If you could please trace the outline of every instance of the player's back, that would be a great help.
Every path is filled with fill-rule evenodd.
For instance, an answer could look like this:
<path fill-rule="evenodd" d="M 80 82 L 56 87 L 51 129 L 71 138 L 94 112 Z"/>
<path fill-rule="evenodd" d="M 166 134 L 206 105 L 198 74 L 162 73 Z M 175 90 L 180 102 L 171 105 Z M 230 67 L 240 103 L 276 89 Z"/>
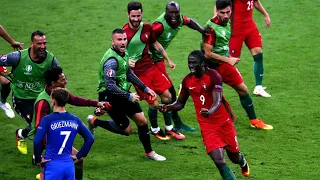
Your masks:
<path fill-rule="evenodd" d="M 232 13 L 231 18 L 233 25 L 238 25 L 238 26 L 244 23 L 253 22 L 253 17 L 252 17 L 254 5 L 254 0 L 233 0 L 232 9 Z"/>
<path fill-rule="evenodd" d="M 50 115 L 44 117 L 43 120 L 47 121 L 48 128 L 47 135 L 47 145 L 45 154 L 45 158 L 52 159 L 52 160 L 57 159 L 62 159 L 71 160 L 70 155 L 72 152 L 72 146 L 75 138 L 78 132 L 78 128 L 80 123 L 82 123 L 79 118 L 67 112 L 55 112 Z"/>

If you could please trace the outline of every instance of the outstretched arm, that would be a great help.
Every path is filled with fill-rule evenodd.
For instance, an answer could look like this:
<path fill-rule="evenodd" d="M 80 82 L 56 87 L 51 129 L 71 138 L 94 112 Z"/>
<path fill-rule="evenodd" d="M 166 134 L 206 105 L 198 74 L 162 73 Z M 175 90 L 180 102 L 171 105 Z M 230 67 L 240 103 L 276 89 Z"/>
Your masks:
<path fill-rule="evenodd" d="M 153 44 L 153 46 L 157 52 L 159 52 L 165 59 L 168 63 L 170 67 L 171 70 L 174 70 L 176 65 L 171 60 L 168 56 L 162 45 L 157 41 L 156 40 Z"/>
<path fill-rule="evenodd" d="M 161 103 L 158 107 L 159 110 L 163 112 L 168 111 L 178 111 L 184 108 L 185 105 L 189 96 L 189 92 L 186 86 L 186 78 L 184 78 L 179 96 L 177 100 L 173 103 L 168 105 L 162 104 Z"/>
<path fill-rule="evenodd" d="M 139 89 L 142 91 L 145 91 L 147 87 L 134 73 L 131 69 L 128 69 L 127 74 L 127 80 L 136 86 L 140 88 Z"/>
<path fill-rule="evenodd" d="M 261 0 L 255 0 L 254 2 L 254 6 L 264 17 L 266 23 L 265 27 L 268 28 L 270 27 L 271 21 L 271 20 L 268 13 L 267 12 L 260 1 Z"/>
<path fill-rule="evenodd" d="M 0 36 L 6 40 L 14 49 L 18 49 L 21 50 L 23 49 L 22 44 L 23 46 L 23 43 L 17 42 L 13 39 L 11 37 L 1 25 L 0 26 Z"/>
<path fill-rule="evenodd" d="M 209 29 L 201 27 L 196 21 L 191 18 L 188 18 L 189 22 L 187 25 L 189 28 L 196 30 L 202 34 L 204 35 L 209 33 Z"/>

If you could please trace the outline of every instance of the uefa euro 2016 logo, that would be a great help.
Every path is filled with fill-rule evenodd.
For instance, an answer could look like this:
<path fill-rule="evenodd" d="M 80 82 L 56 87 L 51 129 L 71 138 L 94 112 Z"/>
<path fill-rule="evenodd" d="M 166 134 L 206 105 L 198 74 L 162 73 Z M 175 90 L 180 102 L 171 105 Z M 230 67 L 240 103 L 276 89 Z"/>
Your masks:
<path fill-rule="evenodd" d="M 27 71 L 23 73 L 26 75 L 31 75 L 31 73 L 30 73 L 32 70 L 32 66 L 30 65 L 28 65 L 25 67 L 25 71 Z"/>

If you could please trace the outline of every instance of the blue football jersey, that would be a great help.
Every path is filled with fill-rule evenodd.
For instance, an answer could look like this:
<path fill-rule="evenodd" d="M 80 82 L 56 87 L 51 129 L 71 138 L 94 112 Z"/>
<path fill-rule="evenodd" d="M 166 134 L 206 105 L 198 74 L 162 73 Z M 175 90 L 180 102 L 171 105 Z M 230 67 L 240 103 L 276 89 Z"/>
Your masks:
<path fill-rule="evenodd" d="M 72 148 L 75 138 L 78 132 L 84 139 L 86 141 L 77 155 L 78 158 L 86 156 L 90 149 L 93 143 L 93 136 L 87 128 L 78 117 L 67 112 L 55 112 L 45 117 L 44 116 L 37 130 L 34 140 L 34 146 L 35 156 L 37 160 L 41 159 L 42 147 L 43 141 L 46 136 L 46 146 L 45 159 L 52 159 L 50 160 L 59 159 L 69 159 L 72 152 Z"/>

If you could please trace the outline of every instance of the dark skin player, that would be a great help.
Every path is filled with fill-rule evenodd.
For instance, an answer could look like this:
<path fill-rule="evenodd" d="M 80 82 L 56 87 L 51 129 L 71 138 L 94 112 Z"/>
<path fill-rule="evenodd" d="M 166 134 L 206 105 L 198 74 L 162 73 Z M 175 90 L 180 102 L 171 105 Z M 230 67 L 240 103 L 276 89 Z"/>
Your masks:
<path fill-rule="evenodd" d="M 225 147 L 221 147 L 211 150 L 208 154 L 214 162 L 220 173 L 223 179 L 235 179 L 234 175 L 230 168 L 226 165 L 226 161 L 224 155 L 224 149 L 226 148 L 227 154 L 230 160 L 234 163 L 240 165 L 242 174 L 245 176 L 249 176 L 249 169 L 248 165 L 245 160 L 243 155 L 238 149 L 234 152 L 230 151 Z M 207 75 L 211 73 L 208 71 L 215 71 L 209 69 L 205 67 L 204 62 L 204 55 L 199 51 L 193 51 L 188 58 L 188 64 L 190 71 L 190 73 L 185 79 L 189 76 L 193 76 L 197 79 L 199 83 L 202 83 L 201 79 L 205 74 Z M 220 113 L 222 110 L 218 111 L 220 106 L 224 106 L 223 101 L 225 101 L 223 97 L 222 90 L 221 91 L 214 89 L 212 91 L 212 103 L 209 109 L 201 108 L 200 113 L 202 117 L 209 118 L 215 113 Z M 178 98 L 177 101 L 172 104 L 168 105 L 161 104 L 157 107 L 161 111 L 178 111 L 184 108 L 185 105 L 190 94 L 192 96 L 195 94 L 188 93 L 181 93 Z M 197 88 L 194 83 L 193 86 L 189 87 L 189 92 L 192 91 L 191 89 Z M 202 124 L 199 119 L 200 128 L 207 126 Z M 219 77 L 222 85 L 221 77 L 216 73 L 218 79 Z M 211 83 L 215 86 L 219 85 L 212 82 Z M 216 119 L 212 119 L 213 122 Z M 201 99 L 202 94 L 199 98 Z M 212 125 L 208 127 L 213 127 Z M 205 135 L 202 137 L 205 138 Z"/>

